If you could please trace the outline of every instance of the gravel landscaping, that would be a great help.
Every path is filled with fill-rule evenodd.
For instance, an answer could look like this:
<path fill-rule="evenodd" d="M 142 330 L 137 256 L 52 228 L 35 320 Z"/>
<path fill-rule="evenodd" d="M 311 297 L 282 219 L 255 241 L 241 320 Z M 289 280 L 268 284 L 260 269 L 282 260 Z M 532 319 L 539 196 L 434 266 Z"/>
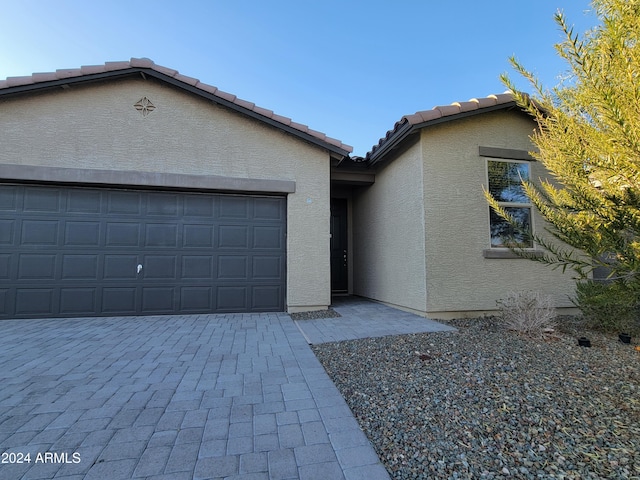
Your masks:
<path fill-rule="evenodd" d="M 534 339 L 506 330 L 494 319 L 451 320 L 458 332 L 405 335 L 314 345 L 313 350 L 345 398 L 391 476 L 396 479 L 516 478 L 601 479 L 640 479 L 640 351 L 636 350 L 637 338 L 629 345 L 619 342 L 616 336 L 570 329 L 543 339 Z M 577 338 L 585 334 L 591 340 L 592 348 L 579 347 Z"/>
<path fill-rule="evenodd" d="M 329 308 L 325 310 L 309 311 L 288 314 L 294 321 L 303 320 L 307 320 L 327 318 L 337 318 L 342 316 L 332 308 Z"/>

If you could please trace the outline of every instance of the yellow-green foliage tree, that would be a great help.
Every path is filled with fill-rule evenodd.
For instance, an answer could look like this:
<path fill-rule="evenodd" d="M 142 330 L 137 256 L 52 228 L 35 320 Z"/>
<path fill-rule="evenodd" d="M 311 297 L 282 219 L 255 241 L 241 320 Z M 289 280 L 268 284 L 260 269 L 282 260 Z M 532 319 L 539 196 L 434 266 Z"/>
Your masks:
<path fill-rule="evenodd" d="M 549 264 L 572 269 L 584 279 L 595 266 L 603 265 L 610 269 L 613 288 L 636 297 L 640 287 L 640 0 L 593 0 L 592 5 L 599 20 L 598 25 L 582 35 L 575 34 L 562 13 L 556 14 L 556 21 L 564 33 L 564 40 L 555 47 L 568 66 L 568 77 L 557 87 L 547 91 L 531 72 L 512 57 L 511 62 L 516 71 L 530 82 L 533 92 L 531 96 L 519 92 L 505 74 L 501 79 L 513 92 L 518 103 L 531 114 L 539 126 L 531 138 L 538 151 L 532 154 L 549 170 L 553 181 L 525 182 L 524 188 L 532 202 L 549 224 L 548 230 L 559 242 L 531 233 L 531 239 L 546 251 L 542 257 L 532 254 L 514 244 L 512 248 L 520 255 Z M 487 198 L 494 210 L 518 228 L 517 222 L 487 193 Z"/>

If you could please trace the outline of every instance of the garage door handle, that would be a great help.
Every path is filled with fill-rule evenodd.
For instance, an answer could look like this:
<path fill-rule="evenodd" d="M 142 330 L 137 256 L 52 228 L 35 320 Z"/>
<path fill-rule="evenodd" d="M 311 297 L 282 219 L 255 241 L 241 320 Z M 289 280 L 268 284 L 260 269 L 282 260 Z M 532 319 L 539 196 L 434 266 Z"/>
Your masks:
<path fill-rule="evenodd" d="M 137 267 L 137 274 L 138 274 L 142 271 L 143 267 L 143 265 L 142 264 L 138 264 Z"/>

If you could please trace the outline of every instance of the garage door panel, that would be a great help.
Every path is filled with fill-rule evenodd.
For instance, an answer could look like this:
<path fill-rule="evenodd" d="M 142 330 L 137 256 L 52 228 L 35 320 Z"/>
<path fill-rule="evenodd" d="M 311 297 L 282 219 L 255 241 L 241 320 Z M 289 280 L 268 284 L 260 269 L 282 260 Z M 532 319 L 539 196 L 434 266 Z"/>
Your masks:
<path fill-rule="evenodd" d="M 142 313 L 162 313 L 175 311 L 174 302 L 175 291 L 176 287 L 161 286 L 163 287 L 142 287 Z"/>
<path fill-rule="evenodd" d="M 241 285 L 236 286 L 221 286 L 217 288 L 216 309 L 222 312 L 243 311 L 247 309 L 247 286 Z"/>
<path fill-rule="evenodd" d="M 98 247 L 100 244 L 100 222 L 86 222 L 66 221 L 65 226 L 64 241 L 65 245 L 76 246 L 89 246 Z"/>
<path fill-rule="evenodd" d="M 147 224 L 145 232 L 145 240 L 144 247 L 178 247 L 178 229 L 176 224 Z"/>
<path fill-rule="evenodd" d="M 62 288 L 60 294 L 60 315 L 76 315 L 80 314 L 89 315 L 94 315 L 97 311 L 96 306 L 97 288 L 93 287 L 78 287 L 74 288 Z"/>
<path fill-rule="evenodd" d="M 58 229 L 59 222 L 56 220 L 34 219 L 32 220 L 22 220 L 21 237 L 21 242 L 23 245 L 46 246 L 53 246 L 57 245 Z"/>
<path fill-rule="evenodd" d="M 282 243 L 284 239 L 284 233 L 281 227 L 261 226 L 255 226 L 253 229 L 253 248 L 262 249 L 282 249 Z"/>
<path fill-rule="evenodd" d="M 150 193 L 147 197 L 147 215 L 162 216 L 171 216 L 175 217 L 178 213 L 178 196 L 174 194 L 154 193 Z"/>
<path fill-rule="evenodd" d="M 212 311 L 214 307 L 213 304 L 213 287 L 198 286 L 196 287 L 185 287 L 181 288 L 180 299 L 180 310 L 184 312 L 193 313 L 203 313 Z"/>
<path fill-rule="evenodd" d="M 231 279 L 236 280 L 248 280 L 248 259 L 246 255 L 221 255 L 218 257 L 217 270 L 217 280 L 227 280 Z"/>
<path fill-rule="evenodd" d="M 106 238 L 105 243 L 106 247 L 136 247 L 139 245 L 141 236 L 141 225 L 138 223 L 108 222 L 106 224 Z"/>
<path fill-rule="evenodd" d="M 185 195 L 184 200 L 184 216 L 189 217 L 203 217 L 212 218 L 214 215 L 214 198 L 210 196 L 200 195 Z"/>
<path fill-rule="evenodd" d="M 56 254 L 20 254 L 18 262 L 18 279 L 21 280 L 51 280 L 55 279 Z"/>
<path fill-rule="evenodd" d="M 137 294 L 137 287 L 105 287 L 102 291 L 102 299 L 101 312 L 109 314 L 126 314 L 131 315 L 137 313 L 136 304 Z"/>
<path fill-rule="evenodd" d="M 15 312 L 19 315 L 32 315 L 36 314 L 43 315 L 48 315 L 52 312 L 57 313 L 54 302 L 55 294 L 55 288 L 16 288 Z"/>
<path fill-rule="evenodd" d="M 13 237 L 15 226 L 15 220 L 2 219 L 4 220 L 0 220 L 0 245 L 10 245 L 14 243 L 14 237 Z"/>
<path fill-rule="evenodd" d="M 198 224 L 185 224 L 183 227 L 182 246 L 189 248 L 214 248 L 214 228 L 212 225 Z"/>
<path fill-rule="evenodd" d="M 143 267 L 142 271 L 144 275 L 144 279 L 175 279 L 176 275 L 176 264 L 177 260 L 175 256 L 163 255 L 145 255 L 142 263 Z"/>
<path fill-rule="evenodd" d="M 281 280 L 283 276 L 282 265 L 282 258 L 278 256 L 261 256 L 255 255 L 252 259 L 252 278 L 258 279 Z"/>
<path fill-rule="evenodd" d="M 284 311 L 286 272 L 286 201 L 284 197 L 119 190 L 103 188 L 27 185 L 0 185 L 0 318 L 66 316 L 163 314 L 220 312 Z"/>
<path fill-rule="evenodd" d="M 107 209 L 107 214 L 128 215 L 140 215 L 142 212 L 142 202 L 141 193 L 137 192 L 128 192 L 113 191 L 108 192 Z"/>
<path fill-rule="evenodd" d="M 75 189 L 77 190 L 69 190 L 67 196 L 67 212 L 74 213 L 96 214 L 101 212 L 102 194 L 100 191 Z"/>
<path fill-rule="evenodd" d="M 10 279 L 11 277 L 10 269 L 11 267 L 12 254 L 0 254 L 0 279 Z"/>
<path fill-rule="evenodd" d="M 62 261 L 61 278 L 64 280 L 77 279 L 94 280 L 98 280 L 99 276 L 98 271 L 98 260 L 99 256 L 95 254 L 78 255 L 74 254 L 64 254 L 62 257 Z"/>
<path fill-rule="evenodd" d="M 218 228 L 218 240 L 217 247 L 221 249 L 236 249 L 238 248 L 245 249 L 249 248 L 249 226 L 243 225 L 220 225 Z"/>
<path fill-rule="evenodd" d="M 0 211 L 16 211 L 18 202 L 18 195 L 19 187 L 15 186 L 3 186 L 0 190 Z"/>
<path fill-rule="evenodd" d="M 244 219 L 248 219 L 250 197 L 232 196 L 228 196 L 226 197 L 219 197 L 219 218 L 226 219 L 231 218 Z"/>
<path fill-rule="evenodd" d="M 106 280 L 135 280 L 138 275 L 137 269 L 138 261 L 138 255 L 133 255 L 104 254 L 104 269 L 103 278 Z"/>
<path fill-rule="evenodd" d="M 254 214 L 253 218 L 259 220 L 283 220 L 283 214 L 284 212 L 281 206 L 279 199 L 273 199 L 265 198 L 260 201 L 255 203 L 254 208 Z"/>
<path fill-rule="evenodd" d="M 213 276 L 213 258 L 209 255 L 183 255 L 182 257 L 181 280 L 190 280 L 211 279 Z"/>
<path fill-rule="evenodd" d="M 257 311 L 270 311 L 278 308 L 279 304 L 278 299 L 282 297 L 283 294 L 281 285 L 259 285 L 252 287 L 251 292 L 252 293 L 251 302 L 252 310 Z"/>
<path fill-rule="evenodd" d="M 0 315 L 9 315 L 13 313 L 14 309 L 12 305 L 12 299 L 14 295 L 12 295 L 12 289 L 6 288 L 0 288 Z"/>
<path fill-rule="evenodd" d="M 61 197 L 61 193 L 58 189 L 42 188 L 30 188 L 25 190 L 24 197 L 24 212 L 60 212 Z"/>

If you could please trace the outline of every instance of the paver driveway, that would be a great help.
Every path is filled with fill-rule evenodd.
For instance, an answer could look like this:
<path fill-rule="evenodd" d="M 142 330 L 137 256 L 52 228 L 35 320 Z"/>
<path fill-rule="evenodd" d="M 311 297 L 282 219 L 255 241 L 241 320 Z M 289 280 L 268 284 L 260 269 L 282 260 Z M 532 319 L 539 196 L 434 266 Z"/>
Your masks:
<path fill-rule="evenodd" d="M 0 479 L 54 478 L 93 479 L 148 478 L 152 479 L 231 478 L 256 479 L 385 479 L 389 478 L 346 404 L 287 314 L 239 314 L 219 315 L 0 321 Z"/>

